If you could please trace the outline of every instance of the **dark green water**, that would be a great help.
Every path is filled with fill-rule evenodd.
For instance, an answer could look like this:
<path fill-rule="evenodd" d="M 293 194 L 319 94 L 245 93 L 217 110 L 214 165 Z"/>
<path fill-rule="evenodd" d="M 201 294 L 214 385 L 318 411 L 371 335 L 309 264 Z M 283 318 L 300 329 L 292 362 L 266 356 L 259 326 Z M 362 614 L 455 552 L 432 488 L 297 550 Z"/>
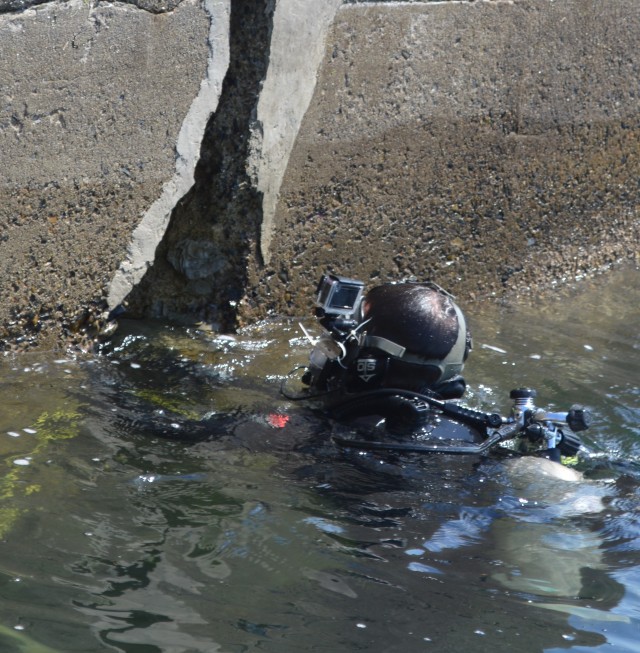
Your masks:
<path fill-rule="evenodd" d="M 328 425 L 281 398 L 277 389 L 287 372 L 307 359 L 307 345 L 296 322 L 261 324 L 233 338 L 221 338 L 207 332 L 127 323 L 101 356 L 66 358 L 27 355 L 0 360 L 3 405 L 0 414 L 0 448 L 5 470 L 0 493 L 0 651 L 169 653 L 359 651 L 409 653 L 427 651 L 637 651 L 640 628 L 640 524 L 638 507 L 640 444 L 640 273 L 634 269 L 612 273 L 549 302 L 532 299 L 512 309 L 465 306 L 476 344 L 466 370 L 472 406 L 509 411 L 509 389 L 527 385 L 538 389 L 538 405 L 565 411 L 573 402 L 590 405 L 596 420 L 585 439 L 591 448 L 624 464 L 603 467 L 579 484 L 545 478 L 543 468 L 459 457 L 395 458 L 343 454 L 327 441 Z M 281 429 L 277 416 L 287 414 L 289 422 Z"/>

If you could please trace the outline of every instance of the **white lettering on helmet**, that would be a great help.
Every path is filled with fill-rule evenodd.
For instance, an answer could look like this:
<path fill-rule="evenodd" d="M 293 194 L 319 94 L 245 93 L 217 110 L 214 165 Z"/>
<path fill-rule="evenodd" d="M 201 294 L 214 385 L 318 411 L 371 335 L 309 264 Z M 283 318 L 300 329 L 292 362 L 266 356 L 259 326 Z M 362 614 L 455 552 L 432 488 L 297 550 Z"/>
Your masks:
<path fill-rule="evenodd" d="M 358 376 L 366 383 L 370 381 L 376 374 L 376 359 L 357 359 L 357 368 Z"/>

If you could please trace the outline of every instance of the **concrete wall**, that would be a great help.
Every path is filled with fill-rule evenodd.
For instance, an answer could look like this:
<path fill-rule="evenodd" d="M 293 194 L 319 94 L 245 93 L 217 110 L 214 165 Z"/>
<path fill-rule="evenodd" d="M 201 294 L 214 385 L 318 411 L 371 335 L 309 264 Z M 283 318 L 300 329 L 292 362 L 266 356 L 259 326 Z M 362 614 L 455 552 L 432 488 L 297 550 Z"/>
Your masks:
<path fill-rule="evenodd" d="M 292 314 L 304 310 L 314 282 L 325 267 L 372 283 L 409 275 L 436 280 L 466 301 L 517 293 L 525 295 L 589 273 L 618 260 L 637 257 L 639 229 L 640 131 L 640 4 L 633 0 L 517 0 L 509 2 L 350 5 L 339 8 L 328 37 L 317 86 L 293 150 L 280 192 L 267 266 L 254 268 L 245 314 L 263 314 L 265 297 L 275 312 L 282 310 L 284 292 Z"/>
<path fill-rule="evenodd" d="M 205 3 L 189 0 L 174 5 L 90 3 L 80 0 L 27 7 L 6 3 L 0 7 L 0 170 L 0 338 L 5 348 L 18 341 L 24 346 L 43 340 L 50 344 L 62 338 L 81 338 L 106 309 L 106 296 L 121 263 L 127 260 L 128 249 L 154 251 L 163 234 L 170 211 L 191 185 L 204 128 L 214 108 L 228 60 L 228 3 L 209 0 Z"/>
<path fill-rule="evenodd" d="M 31 5 L 21 0 L 0 0 L 0 157 L 3 172 L 0 187 L 0 346 L 79 340 L 100 330 L 108 311 L 122 305 L 132 315 L 208 321 L 223 329 L 276 312 L 306 313 L 317 278 L 326 267 L 372 283 L 411 274 L 433 278 L 467 300 L 544 288 L 638 254 L 640 6 L 635 0 L 539 0 L 341 4 L 341 0 L 142 0 L 134 4 L 76 0 Z"/>

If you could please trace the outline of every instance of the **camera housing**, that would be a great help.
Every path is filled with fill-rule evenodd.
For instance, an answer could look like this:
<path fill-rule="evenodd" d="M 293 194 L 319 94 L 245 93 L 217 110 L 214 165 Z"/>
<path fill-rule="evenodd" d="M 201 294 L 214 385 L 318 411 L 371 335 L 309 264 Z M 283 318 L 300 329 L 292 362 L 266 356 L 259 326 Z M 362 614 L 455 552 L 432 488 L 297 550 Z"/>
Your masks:
<path fill-rule="evenodd" d="M 351 329 L 357 324 L 359 311 L 364 291 L 364 282 L 339 276 L 327 272 L 322 277 L 317 287 L 316 308 L 316 315 L 322 325 L 330 331 L 342 331 Z"/>

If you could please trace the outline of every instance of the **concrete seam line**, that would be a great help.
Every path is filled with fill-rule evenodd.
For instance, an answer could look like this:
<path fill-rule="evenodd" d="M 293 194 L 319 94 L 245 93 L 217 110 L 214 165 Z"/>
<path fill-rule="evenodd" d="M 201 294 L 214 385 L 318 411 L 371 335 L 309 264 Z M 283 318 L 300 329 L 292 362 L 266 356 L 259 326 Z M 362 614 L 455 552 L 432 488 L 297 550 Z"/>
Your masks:
<path fill-rule="evenodd" d="M 277 5 L 272 38 L 268 73 L 259 100 L 257 110 L 257 128 L 252 132 L 251 153 L 248 168 L 254 175 L 253 183 L 263 195 L 263 219 L 261 229 L 260 246 L 263 262 L 268 263 L 276 209 L 280 188 L 299 129 L 315 90 L 318 70 L 324 58 L 326 37 L 342 0 L 280 0 Z"/>

